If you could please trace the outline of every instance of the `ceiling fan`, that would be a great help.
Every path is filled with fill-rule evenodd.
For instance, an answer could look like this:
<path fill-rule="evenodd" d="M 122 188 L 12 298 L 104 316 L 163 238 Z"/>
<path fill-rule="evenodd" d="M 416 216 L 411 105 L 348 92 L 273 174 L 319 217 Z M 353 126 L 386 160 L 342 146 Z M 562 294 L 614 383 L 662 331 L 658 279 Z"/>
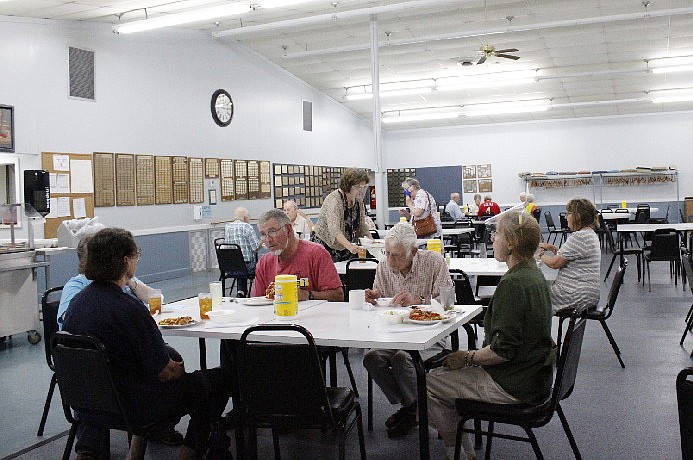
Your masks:
<path fill-rule="evenodd" d="M 494 46 L 482 41 L 482 45 L 477 53 L 481 56 L 476 65 L 483 64 L 489 57 L 496 57 L 517 60 L 521 57 L 515 55 L 507 54 L 508 53 L 518 52 L 519 50 L 515 48 L 511 48 L 498 50 Z M 486 30 L 484 37 L 488 35 L 487 5 L 488 1 L 484 0 L 485 32 Z M 506 16 L 506 18 L 510 23 L 514 16 Z"/>

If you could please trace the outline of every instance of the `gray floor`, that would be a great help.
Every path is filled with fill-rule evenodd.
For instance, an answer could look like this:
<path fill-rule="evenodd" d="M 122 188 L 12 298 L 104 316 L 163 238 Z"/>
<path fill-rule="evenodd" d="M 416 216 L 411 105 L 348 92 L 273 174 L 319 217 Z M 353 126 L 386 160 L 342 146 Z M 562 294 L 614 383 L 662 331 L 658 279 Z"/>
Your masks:
<path fill-rule="evenodd" d="M 669 276 L 668 264 L 664 262 L 652 264 L 652 292 L 636 282 L 634 259 L 629 267 L 618 303 L 609 325 L 621 349 L 627 369 L 621 369 L 600 326 L 595 322 L 589 324 L 582 353 L 575 392 L 562 404 L 584 459 L 681 459 L 674 377 L 683 368 L 693 365 L 690 355 L 693 344 L 693 336 L 688 337 L 683 348 L 678 344 L 684 325 L 683 318 L 692 301 L 690 288 L 675 285 Z M 65 432 L 68 427 L 55 394 L 44 437 L 35 437 L 51 374 L 45 363 L 43 345 L 31 346 L 21 334 L 0 345 L 0 414 L 0 458 L 41 459 L 59 459 L 66 440 Z M 370 459 L 416 458 L 418 444 L 416 432 L 398 440 L 387 439 L 383 421 L 393 410 L 380 392 L 375 393 L 375 429 L 365 436 Z M 293 432 L 282 438 L 283 458 L 333 458 L 337 455 L 331 436 L 317 432 Z M 572 458 L 572 453 L 556 416 L 547 426 L 535 431 L 546 459 Z M 204 290 L 207 282 L 216 273 L 202 273 L 187 278 L 155 283 L 164 290 L 167 301 L 188 297 Z M 493 458 L 533 458 L 531 446 L 504 440 L 494 440 Z M 181 352 L 190 368 L 198 365 L 197 341 L 172 337 L 170 343 Z M 366 392 L 366 375 L 360 363 L 363 354 L 352 349 L 351 359 L 363 400 Z M 167 459 L 176 455 L 176 449 L 150 443 L 146 458 Z M 112 432 L 112 458 L 125 458 L 126 440 L 124 434 Z M 260 458 L 272 458 L 271 440 L 267 433 L 260 433 Z M 218 362 L 218 341 L 208 341 L 208 361 L 211 366 Z M 445 458 L 442 446 L 431 431 L 432 458 Z M 356 437 L 348 439 L 348 458 L 359 458 Z M 606 298 L 610 282 L 603 285 L 602 299 Z M 340 384 L 348 382 L 340 365 Z M 612 256 L 604 254 L 603 271 Z M 184 430 L 185 419 L 179 427 Z"/>

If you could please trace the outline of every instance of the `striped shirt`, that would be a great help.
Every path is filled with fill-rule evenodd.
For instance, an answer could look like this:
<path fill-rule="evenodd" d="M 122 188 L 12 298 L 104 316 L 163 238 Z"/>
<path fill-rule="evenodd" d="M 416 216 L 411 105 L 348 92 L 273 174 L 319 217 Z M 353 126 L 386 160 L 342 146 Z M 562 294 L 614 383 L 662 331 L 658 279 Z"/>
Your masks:
<path fill-rule="evenodd" d="M 556 280 L 549 286 L 553 311 L 567 307 L 588 305 L 592 306 L 598 303 L 600 295 L 600 272 L 601 252 L 599 240 L 595 232 L 590 228 L 584 228 L 571 234 L 566 241 L 560 248 L 557 254 L 567 260 L 567 264 L 559 270 Z"/>
<path fill-rule="evenodd" d="M 440 253 L 427 250 L 418 250 L 413 259 L 410 271 L 405 276 L 401 272 L 390 270 L 386 259 L 379 263 L 376 272 L 373 288 L 378 291 L 384 297 L 393 297 L 398 294 L 406 291 L 427 299 L 432 298 L 439 300 L 441 286 L 446 285 L 452 286 L 452 281 L 445 261 Z"/>
<path fill-rule="evenodd" d="M 261 244 L 259 237 L 251 225 L 241 221 L 237 220 L 230 223 L 225 226 L 225 243 L 238 244 L 240 247 L 246 262 L 254 262 L 256 259 L 256 253 Z"/>

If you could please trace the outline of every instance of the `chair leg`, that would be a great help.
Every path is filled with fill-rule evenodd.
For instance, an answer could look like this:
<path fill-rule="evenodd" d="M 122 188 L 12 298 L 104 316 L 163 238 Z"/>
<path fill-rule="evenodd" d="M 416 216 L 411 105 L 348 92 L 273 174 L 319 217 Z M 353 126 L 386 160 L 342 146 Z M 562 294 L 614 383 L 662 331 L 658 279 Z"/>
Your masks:
<path fill-rule="evenodd" d="M 356 416 L 357 432 L 359 440 L 359 445 L 361 460 L 366 460 L 366 455 L 365 440 L 362 419 L 362 412 L 360 407 L 357 403 L 356 408 Z"/>
<path fill-rule="evenodd" d="M 537 439 L 532 430 L 530 426 L 523 426 L 524 429 L 528 437 L 533 449 L 536 456 L 537 460 L 543 460 L 544 458 L 538 443 Z"/>
<path fill-rule="evenodd" d="M 345 440 L 346 436 L 345 429 L 340 429 L 338 435 L 338 459 L 341 460 L 345 460 Z"/>
<path fill-rule="evenodd" d="M 637 269 L 638 281 L 639 283 L 641 279 L 641 274 L 642 268 L 641 263 L 642 253 L 636 254 Z"/>
<path fill-rule="evenodd" d="M 693 313 L 693 304 L 692 304 L 688 311 L 688 312 L 685 318 L 684 322 L 688 322 L 688 321 Z"/>
<path fill-rule="evenodd" d="M 44 405 L 43 413 L 38 430 L 37 436 L 43 436 L 44 431 L 50 406 L 57 381 L 57 378 L 54 372 L 51 378 L 49 389 Z"/>
<path fill-rule="evenodd" d="M 620 351 L 618 346 L 615 341 L 611 332 L 607 325 L 605 320 L 601 320 L 599 321 L 603 328 L 612 347 L 619 361 L 622 368 L 625 368 L 625 365 L 620 355 Z"/>
<path fill-rule="evenodd" d="M 490 458 L 492 443 L 494 428 L 494 422 L 490 421 L 488 423 L 488 432 L 486 446 L 485 454 L 485 458 L 486 460 L 490 460 Z"/>
<path fill-rule="evenodd" d="M 126 460 L 143 460 L 145 453 L 147 445 L 147 440 L 145 436 L 139 435 L 133 435 L 130 444 Z"/>
<path fill-rule="evenodd" d="M 604 281 L 605 283 L 608 278 L 613 266 L 617 256 L 617 254 L 614 254 L 605 276 Z M 638 281 L 640 281 L 639 278 Z"/>
<path fill-rule="evenodd" d="M 651 281 L 650 266 L 649 261 L 646 261 L 647 272 L 648 278 L 648 291 L 651 292 Z"/>
<path fill-rule="evenodd" d="M 273 427 L 272 428 L 272 433 L 273 445 L 275 460 L 281 460 L 281 452 L 279 442 L 279 437 L 277 428 Z"/>
<path fill-rule="evenodd" d="M 340 348 L 343 358 L 345 367 L 346 367 L 352 388 L 356 397 L 360 397 L 357 386 L 350 364 L 348 353 L 349 348 Z"/>
<path fill-rule="evenodd" d="M 454 460 L 458 460 L 460 459 L 461 451 L 461 444 L 463 433 L 463 431 L 462 431 L 465 420 L 460 420 L 457 427 L 455 442 L 454 459 Z"/>
<path fill-rule="evenodd" d="M 691 330 L 693 327 L 693 315 L 689 317 L 687 323 L 680 341 L 680 345 L 682 346 L 687 335 Z"/>
<path fill-rule="evenodd" d="M 474 419 L 474 428 L 477 432 L 476 434 L 475 432 L 475 437 L 474 448 L 476 449 L 480 449 L 483 445 L 483 436 L 481 433 L 482 426 L 481 425 L 481 420 L 479 419 Z"/>
<path fill-rule="evenodd" d="M 78 422 L 72 424 L 70 428 L 66 445 L 63 455 L 62 460 L 69 460 L 71 452 L 75 439 Z"/>
<path fill-rule="evenodd" d="M 367 427 L 369 431 L 373 431 L 373 382 L 372 378 L 368 372 L 367 387 L 367 402 L 368 406 L 367 411 Z"/>
<path fill-rule="evenodd" d="M 576 460 L 581 460 L 582 458 L 578 447 L 571 430 L 570 429 L 568 422 L 562 409 L 559 403 L 556 408 L 562 425 L 567 436 L 572 449 L 575 456 Z"/>

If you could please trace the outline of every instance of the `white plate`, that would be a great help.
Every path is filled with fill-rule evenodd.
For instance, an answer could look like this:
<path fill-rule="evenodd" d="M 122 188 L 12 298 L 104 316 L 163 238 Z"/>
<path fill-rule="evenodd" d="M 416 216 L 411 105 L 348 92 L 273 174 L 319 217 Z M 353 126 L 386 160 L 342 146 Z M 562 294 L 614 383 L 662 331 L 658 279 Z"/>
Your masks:
<path fill-rule="evenodd" d="M 273 300 L 262 296 L 260 297 L 254 297 L 243 299 L 239 298 L 235 300 L 243 305 L 252 306 L 260 306 L 269 305 L 273 304 Z"/>
<path fill-rule="evenodd" d="M 260 320 L 258 316 L 251 316 L 253 317 L 236 318 L 232 321 L 227 320 L 223 324 L 217 323 L 212 322 L 208 323 L 207 328 L 219 328 L 238 327 L 242 327 L 249 326 L 257 324 Z"/>
<path fill-rule="evenodd" d="M 195 320 L 191 322 L 186 324 L 180 325 L 165 325 L 159 324 L 157 323 L 159 327 L 166 329 L 171 329 L 184 328 L 191 327 L 200 323 L 201 322 Z"/>
<path fill-rule="evenodd" d="M 415 324 L 427 325 L 440 323 L 441 322 L 448 322 L 455 318 L 456 315 L 452 312 L 449 312 L 443 316 L 445 316 L 445 318 L 441 320 L 415 320 L 408 318 L 405 319 L 405 322 Z"/>

